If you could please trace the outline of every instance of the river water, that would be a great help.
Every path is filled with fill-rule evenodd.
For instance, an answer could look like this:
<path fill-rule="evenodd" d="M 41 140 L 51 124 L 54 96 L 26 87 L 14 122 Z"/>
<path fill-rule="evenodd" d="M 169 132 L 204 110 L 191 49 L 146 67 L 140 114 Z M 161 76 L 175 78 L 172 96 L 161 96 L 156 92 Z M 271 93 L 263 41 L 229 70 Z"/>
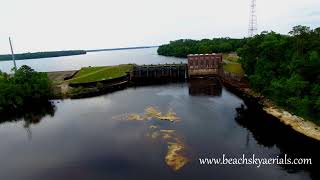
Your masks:
<path fill-rule="evenodd" d="M 227 179 L 259 179 L 263 180 L 278 179 L 298 180 L 319 179 L 320 175 L 318 168 L 320 160 L 319 155 L 320 144 L 307 139 L 291 131 L 273 118 L 268 116 L 238 97 L 222 86 L 207 80 L 151 86 L 135 87 L 97 97 L 74 100 L 52 100 L 52 106 L 45 107 L 37 112 L 33 112 L 15 120 L 3 119 L 0 125 L 0 180 L 12 180 L 101 179 L 113 179 L 117 180 L 130 179 Z M 241 158 L 243 154 L 249 158 L 254 154 L 257 158 L 312 158 L 312 165 L 262 165 L 258 169 L 256 165 L 203 165 L 199 164 L 199 158 L 222 158 L 223 154 L 228 158 Z M 44 71 L 51 70 L 65 70 L 59 65 L 46 69 L 36 65 L 33 67 Z M 146 53 L 154 54 L 154 50 L 147 49 Z M 111 56 L 122 55 L 118 52 Z"/>

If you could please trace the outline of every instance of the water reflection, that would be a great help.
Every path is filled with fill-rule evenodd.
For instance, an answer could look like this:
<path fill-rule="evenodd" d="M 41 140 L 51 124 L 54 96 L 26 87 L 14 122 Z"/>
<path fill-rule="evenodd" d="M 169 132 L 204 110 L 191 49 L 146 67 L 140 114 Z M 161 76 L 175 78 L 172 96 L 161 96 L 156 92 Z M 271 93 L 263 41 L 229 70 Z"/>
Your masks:
<path fill-rule="evenodd" d="M 25 107 L 22 111 L 18 113 L 14 113 L 6 114 L 4 113 L 0 114 L 1 115 L 0 124 L 7 122 L 13 122 L 24 121 L 24 128 L 28 128 L 32 125 L 38 124 L 43 118 L 44 117 L 48 115 L 52 117 L 53 117 L 56 109 L 54 104 L 53 103 L 49 101 L 45 101 L 45 102 L 36 103 L 27 105 Z"/>
<path fill-rule="evenodd" d="M 216 78 L 195 79 L 191 79 L 188 81 L 189 91 L 189 95 L 194 96 L 221 96 L 222 90 L 222 84 L 219 78 L 218 77 Z"/>
<path fill-rule="evenodd" d="M 271 148 L 275 147 L 279 148 L 280 152 L 277 156 L 280 158 L 284 158 L 287 154 L 287 157 L 292 159 L 297 158 L 312 158 L 312 165 L 279 165 L 289 173 L 294 173 L 304 171 L 308 171 L 312 179 L 320 179 L 320 175 L 318 171 L 317 167 L 319 167 L 320 157 L 319 151 L 320 147 L 320 143 L 291 130 L 291 128 L 280 123 L 279 120 L 265 113 L 260 109 L 255 108 L 250 104 L 248 109 L 245 105 L 241 105 L 240 107 L 236 108 L 237 114 L 235 118 L 236 122 L 241 126 L 248 130 L 247 138 L 247 144 L 251 144 L 248 141 L 250 141 L 250 137 L 253 137 L 259 144 L 271 149 Z"/>
<path fill-rule="evenodd" d="M 29 140 L 33 139 L 32 138 L 32 133 L 31 126 L 39 124 L 44 117 L 47 116 L 53 117 L 56 109 L 54 104 L 52 102 L 48 101 L 43 101 L 45 102 L 39 102 L 31 104 L 27 104 L 21 112 L 11 113 L 1 113 L 0 116 L 1 117 L 0 121 L 0 125 L 9 122 L 18 122 L 23 121 L 23 126 L 26 131 Z"/>

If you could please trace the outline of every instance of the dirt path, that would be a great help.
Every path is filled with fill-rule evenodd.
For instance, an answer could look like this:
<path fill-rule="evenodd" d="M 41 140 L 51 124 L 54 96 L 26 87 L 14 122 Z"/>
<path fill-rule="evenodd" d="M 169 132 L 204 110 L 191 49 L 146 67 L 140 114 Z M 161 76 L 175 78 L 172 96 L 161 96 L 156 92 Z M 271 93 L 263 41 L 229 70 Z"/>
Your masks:
<path fill-rule="evenodd" d="M 53 83 L 53 88 L 54 94 L 56 97 L 65 96 L 69 89 L 69 85 L 67 81 L 65 81 L 65 78 L 73 76 L 74 74 L 78 72 L 79 71 L 58 71 L 56 72 L 49 72 L 47 73 L 49 78 Z"/>

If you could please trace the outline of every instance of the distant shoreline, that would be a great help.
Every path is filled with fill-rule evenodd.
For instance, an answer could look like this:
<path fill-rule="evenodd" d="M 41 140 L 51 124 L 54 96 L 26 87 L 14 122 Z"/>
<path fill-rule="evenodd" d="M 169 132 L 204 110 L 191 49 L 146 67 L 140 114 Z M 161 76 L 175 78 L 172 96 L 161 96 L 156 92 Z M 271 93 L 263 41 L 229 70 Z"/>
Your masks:
<path fill-rule="evenodd" d="M 28 53 L 23 53 L 15 54 L 15 59 L 18 60 L 40 59 L 47 58 L 61 57 L 68 56 L 82 55 L 93 52 L 113 51 L 129 50 L 140 49 L 155 48 L 160 46 L 141 46 L 139 47 L 135 47 L 115 48 L 103 49 L 83 50 L 77 50 L 57 51 L 52 51 Z M 3 61 L 12 61 L 12 55 L 10 54 L 3 54 L 5 55 L 0 55 L 0 62 Z"/>
<path fill-rule="evenodd" d="M 49 58 L 67 56 L 82 55 L 87 53 L 86 51 L 82 50 L 70 50 L 66 51 L 53 51 L 41 52 L 27 53 L 15 54 L 15 60 L 21 60 L 36 59 Z M 12 60 L 12 56 L 11 54 L 8 54 L 4 55 L 0 55 L 0 62 L 3 61 L 10 61 Z"/>
<path fill-rule="evenodd" d="M 140 46 L 138 47 L 132 47 L 118 48 L 114 48 L 102 49 L 86 50 L 86 52 L 95 52 L 108 51 L 112 51 L 125 50 L 129 50 L 140 49 L 155 48 L 160 46 Z"/>

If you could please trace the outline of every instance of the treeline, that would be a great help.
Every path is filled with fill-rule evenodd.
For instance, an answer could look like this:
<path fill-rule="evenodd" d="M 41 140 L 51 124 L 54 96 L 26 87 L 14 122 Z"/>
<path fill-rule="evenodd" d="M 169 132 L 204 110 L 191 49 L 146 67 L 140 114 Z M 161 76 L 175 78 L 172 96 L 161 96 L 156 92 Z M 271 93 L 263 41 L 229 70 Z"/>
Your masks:
<path fill-rule="evenodd" d="M 220 38 L 215 38 L 213 39 L 204 39 L 199 41 L 195 40 L 185 39 L 180 40 L 172 41 L 168 44 L 159 46 L 158 51 L 157 51 L 159 55 L 170 56 L 186 58 L 188 54 L 197 54 L 216 53 L 220 53 L 235 52 L 236 50 L 244 45 L 246 41 L 246 39 L 242 39 Z"/>
<path fill-rule="evenodd" d="M 260 92 L 270 98 L 279 105 L 285 107 L 298 115 L 319 120 L 320 116 L 320 28 L 312 30 L 308 27 L 302 26 L 297 26 L 287 35 L 283 35 L 273 32 L 264 32 L 248 40 L 244 46 L 238 50 L 238 54 L 241 58 L 240 61 L 249 79 L 252 88 Z"/>
<path fill-rule="evenodd" d="M 45 73 L 36 72 L 28 66 L 24 65 L 16 71 L 14 75 L 9 75 L 5 73 L 0 72 L 0 113 L 2 118 L 3 114 L 7 115 L 10 114 L 17 114 L 22 112 L 26 109 L 30 109 L 30 106 L 35 106 L 40 103 L 47 102 L 52 95 L 51 81 L 48 78 L 47 74 Z"/>
<path fill-rule="evenodd" d="M 41 52 L 29 53 L 15 54 L 15 58 L 16 60 L 31 59 L 48 58 L 53 57 L 68 56 L 77 55 L 86 54 L 86 51 L 82 50 L 69 50 L 67 51 L 59 51 Z M 0 55 L 0 61 L 4 61 L 11 60 L 12 58 L 11 54 L 6 54 L 8 55 Z"/>

